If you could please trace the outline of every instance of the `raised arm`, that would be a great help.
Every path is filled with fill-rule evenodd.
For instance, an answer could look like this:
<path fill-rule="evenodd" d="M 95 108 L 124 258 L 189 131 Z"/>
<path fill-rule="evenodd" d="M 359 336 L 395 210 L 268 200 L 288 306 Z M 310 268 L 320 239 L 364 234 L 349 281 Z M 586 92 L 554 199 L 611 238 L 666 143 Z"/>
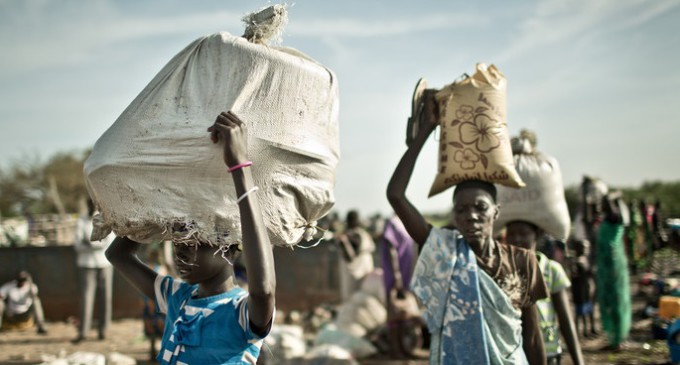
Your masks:
<path fill-rule="evenodd" d="M 106 251 L 106 257 L 112 264 L 116 270 L 120 271 L 129 282 L 143 294 L 150 298 L 155 298 L 154 283 L 158 274 L 138 258 L 137 253 L 141 244 L 125 237 L 116 237 Z"/>
<path fill-rule="evenodd" d="M 387 191 L 387 197 L 396 214 L 401 220 L 409 234 L 419 246 L 421 249 L 425 242 L 431 228 L 422 215 L 412 204 L 406 196 L 406 191 L 418 156 L 427 139 L 437 126 L 436 109 L 433 92 L 428 90 L 424 95 L 426 99 L 424 111 L 425 115 L 425 119 L 420 128 L 417 137 L 411 142 L 396 168 L 388 184 Z"/>
<path fill-rule="evenodd" d="M 231 173 L 233 178 L 237 196 L 243 197 L 238 204 L 240 213 L 242 232 L 242 243 L 248 282 L 249 295 L 248 306 L 251 329 L 258 335 L 266 334 L 271 324 L 275 307 L 275 292 L 276 282 L 274 262 L 272 248 L 263 220 L 258 201 L 258 193 L 253 190 L 255 187 L 249 166 L 235 169 Z M 221 139 L 224 143 L 224 158 L 226 165 L 230 168 L 240 165 L 248 161 L 247 140 L 247 130 L 245 125 L 233 112 L 223 112 L 217 118 L 213 126 L 209 128 L 213 142 L 218 143 Z"/>

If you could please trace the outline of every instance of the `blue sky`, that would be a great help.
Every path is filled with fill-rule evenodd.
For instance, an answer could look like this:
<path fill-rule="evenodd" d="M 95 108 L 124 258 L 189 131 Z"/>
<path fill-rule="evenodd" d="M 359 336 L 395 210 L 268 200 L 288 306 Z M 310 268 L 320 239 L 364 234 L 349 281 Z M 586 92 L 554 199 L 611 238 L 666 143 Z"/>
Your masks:
<path fill-rule="evenodd" d="M 419 77 L 426 77 L 432 87 L 443 87 L 480 62 L 496 65 L 508 78 L 508 123 L 511 135 L 526 127 L 537 132 L 540 150 L 560 160 L 565 185 L 576 184 L 584 174 L 595 175 L 616 186 L 635 186 L 646 180 L 680 180 L 680 121 L 677 113 L 680 102 L 680 2 L 627 0 L 513 1 L 323 1 L 301 0 L 289 4 L 289 24 L 284 32 L 282 45 L 297 48 L 336 72 L 340 86 L 341 161 L 337 173 L 336 206 L 342 213 L 353 207 L 365 213 L 390 213 L 384 190 L 394 168 L 405 149 L 404 132 L 412 90 Z M 195 38 L 219 31 L 242 34 L 241 16 L 269 3 L 262 1 L 210 1 L 0 0 L 0 166 L 35 154 L 45 158 L 58 151 L 78 150 L 91 146 L 167 61 Z M 436 142 L 434 138 L 424 147 L 407 195 L 422 211 L 442 211 L 450 208 L 450 192 L 426 199 L 436 168 Z"/>

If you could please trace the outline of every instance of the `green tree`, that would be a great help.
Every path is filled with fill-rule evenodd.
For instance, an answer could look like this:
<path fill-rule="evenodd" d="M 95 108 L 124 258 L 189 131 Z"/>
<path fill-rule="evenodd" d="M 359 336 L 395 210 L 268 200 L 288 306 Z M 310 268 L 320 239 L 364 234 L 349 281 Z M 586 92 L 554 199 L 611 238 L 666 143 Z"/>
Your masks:
<path fill-rule="evenodd" d="M 60 152 L 55 154 L 44 163 L 38 158 L 26 158 L 12 162 L 9 167 L 0 171 L 0 215 L 5 216 L 13 216 L 27 214 L 59 213 L 59 201 L 65 212 L 70 213 L 77 212 L 81 200 L 87 197 L 83 173 L 83 165 L 85 158 L 89 155 L 89 151 L 84 152 Z"/>

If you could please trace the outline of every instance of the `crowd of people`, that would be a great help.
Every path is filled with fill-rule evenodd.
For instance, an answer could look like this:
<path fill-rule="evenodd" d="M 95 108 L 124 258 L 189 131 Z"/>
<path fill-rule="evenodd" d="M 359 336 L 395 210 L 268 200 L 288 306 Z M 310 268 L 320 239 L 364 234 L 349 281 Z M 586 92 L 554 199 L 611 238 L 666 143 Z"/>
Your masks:
<path fill-rule="evenodd" d="M 574 364 L 584 364 L 579 339 L 596 335 L 601 327 L 610 342 L 604 350 L 619 351 L 625 343 L 631 327 L 630 272 L 649 271 L 660 277 L 675 274 L 680 244 L 677 230 L 668 235 L 659 216 L 659 203 L 652 207 L 634 203 L 626 206 L 619 192 L 603 194 L 595 205 L 582 207 L 595 226 L 587 228 L 596 236 L 575 237 L 563 243 L 552 238 L 536 225 L 520 219 L 509 222 L 500 233 L 492 228 L 500 212 L 495 185 L 482 181 L 470 180 L 455 186 L 450 224 L 434 228 L 404 195 L 416 158 L 431 129 L 423 129 L 402 158 L 386 191 L 396 215 L 385 219 L 377 215 L 365 222 L 357 211 L 350 211 L 344 220 L 332 212 L 318 224 L 334 234 L 325 236 L 340 249 L 340 301 L 348 301 L 367 277 L 380 267 L 385 292 L 387 316 L 385 327 L 390 358 L 422 358 L 429 348 L 429 363 L 560 364 L 564 344 Z M 273 260 L 248 178 L 245 147 L 239 144 L 243 122 L 232 114 L 221 114 L 212 130 L 213 140 L 232 138 L 234 149 L 225 148 L 225 162 L 235 175 L 239 194 L 244 198 L 242 218 L 245 245 L 221 251 L 199 242 L 174 244 L 175 260 L 170 265 L 183 282 L 169 276 L 157 249 L 144 253 L 148 263 L 142 263 L 135 257 L 141 246 L 127 238 L 90 242 L 92 208 L 79 221 L 76 246 L 82 297 L 76 344 L 85 340 L 92 324 L 94 297 L 98 292 L 101 304 L 96 320 L 99 340 L 104 339 L 111 316 L 111 262 L 149 299 L 144 308 L 145 333 L 151 340 L 150 353 L 161 363 L 208 361 L 205 356 L 245 360 L 257 358 L 263 341 L 274 323 L 274 290 Z M 7 323 L 35 323 L 38 333 L 46 333 L 38 289 L 24 270 L 0 288 L 0 308 Z M 215 311 L 229 323 L 230 336 L 224 337 L 221 330 L 207 333 L 197 325 Z M 249 294 L 238 288 L 236 274 L 240 250 L 252 252 L 244 268 L 250 273 L 241 280 L 249 289 Z M 160 352 L 155 349 L 155 338 L 162 339 Z M 595 307 L 599 306 L 600 321 L 595 320 Z M 200 342 L 199 353 L 189 350 Z M 239 346 L 232 338 L 241 338 Z M 211 351 L 203 351 L 210 342 Z"/>
<path fill-rule="evenodd" d="M 457 183 L 453 192 L 451 221 L 443 227 L 434 227 L 405 195 L 421 148 L 438 125 L 431 100 L 417 134 L 411 139 L 387 186 L 386 196 L 395 213 L 386 220 L 375 216 L 367 226 L 356 211 L 349 211 L 343 223 L 337 215 L 330 215 L 318 224 L 332 234 L 325 237 L 337 245 L 340 256 L 340 300 L 345 303 L 364 287 L 364 282 L 380 267 L 386 307 L 385 334 L 389 355 L 394 358 L 423 358 L 423 350 L 428 350 L 430 364 L 560 364 L 564 344 L 573 364 L 584 364 L 579 336 L 588 337 L 604 330 L 608 340 L 607 350 L 615 351 L 623 349 L 630 331 L 632 319 L 630 273 L 649 269 L 660 277 L 672 275 L 678 261 L 678 231 L 668 235 L 662 224 L 659 202 L 653 208 L 640 203 L 625 204 L 620 192 L 601 191 L 594 199 L 585 199 L 576 223 L 584 226 L 582 233 L 562 242 L 548 235 L 544 227 L 524 216 L 515 216 L 498 231 L 493 225 L 503 216 L 503 207 L 499 205 L 497 187 L 489 181 L 470 179 Z M 72 342 L 84 342 L 92 325 L 94 294 L 100 292 L 102 304 L 97 319 L 99 340 L 105 339 L 111 316 L 111 264 L 149 300 L 145 307 L 145 332 L 152 340 L 151 352 L 159 363 L 255 363 L 276 319 L 274 258 L 251 172 L 253 164 L 249 159 L 246 123 L 230 111 L 220 114 L 207 132 L 214 143 L 222 143 L 222 156 L 236 192 L 243 238 L 241 243 L 215 247 L 185 226 L 173 227 L 173 274 L 161 270 L 159 257 L 149 253 L 147 263 L 139 259 L 143 245 L 126 236 L 91 242 L 93 205 L 79 226 L 76 242 L 82 296 L 78 336 Z M 0 289 L 0 311 L 6 322 L 35 321 L 38 333 L 46 333 L 38 289 L 24 270 Z M 583 195 L 592 192 L 592 180 L 584 181 Z M 160 351 L 155 351 L 155 336 L 161 338 Z M 240 277 L 239 261 L 247 275 Z M 599 307 L 599 324 L 595 319 L 595 309 Z"/>

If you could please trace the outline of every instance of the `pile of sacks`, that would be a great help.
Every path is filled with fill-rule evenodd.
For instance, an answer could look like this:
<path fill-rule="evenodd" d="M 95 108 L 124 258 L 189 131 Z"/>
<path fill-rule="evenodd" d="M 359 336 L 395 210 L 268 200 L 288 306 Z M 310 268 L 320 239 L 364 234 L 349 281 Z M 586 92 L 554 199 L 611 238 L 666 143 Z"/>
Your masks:
<path fill-rule="evenodd" d="M 368 357 L 379 352 L 369 338 L 385 325 L 387 319 L 386 298 L 381 269 L 376 269 L 365 277 L 359 290 L 337 308 L 337 316 L 331 321 L 321 325 L 311 339 L 309 333 L 306 337 L 302 326 L 293 324 L 275 324 L 266 339 L 260 357 L 264 364 L 338 364 L 350 365 L 357 364 L 356 360 Z"/>

